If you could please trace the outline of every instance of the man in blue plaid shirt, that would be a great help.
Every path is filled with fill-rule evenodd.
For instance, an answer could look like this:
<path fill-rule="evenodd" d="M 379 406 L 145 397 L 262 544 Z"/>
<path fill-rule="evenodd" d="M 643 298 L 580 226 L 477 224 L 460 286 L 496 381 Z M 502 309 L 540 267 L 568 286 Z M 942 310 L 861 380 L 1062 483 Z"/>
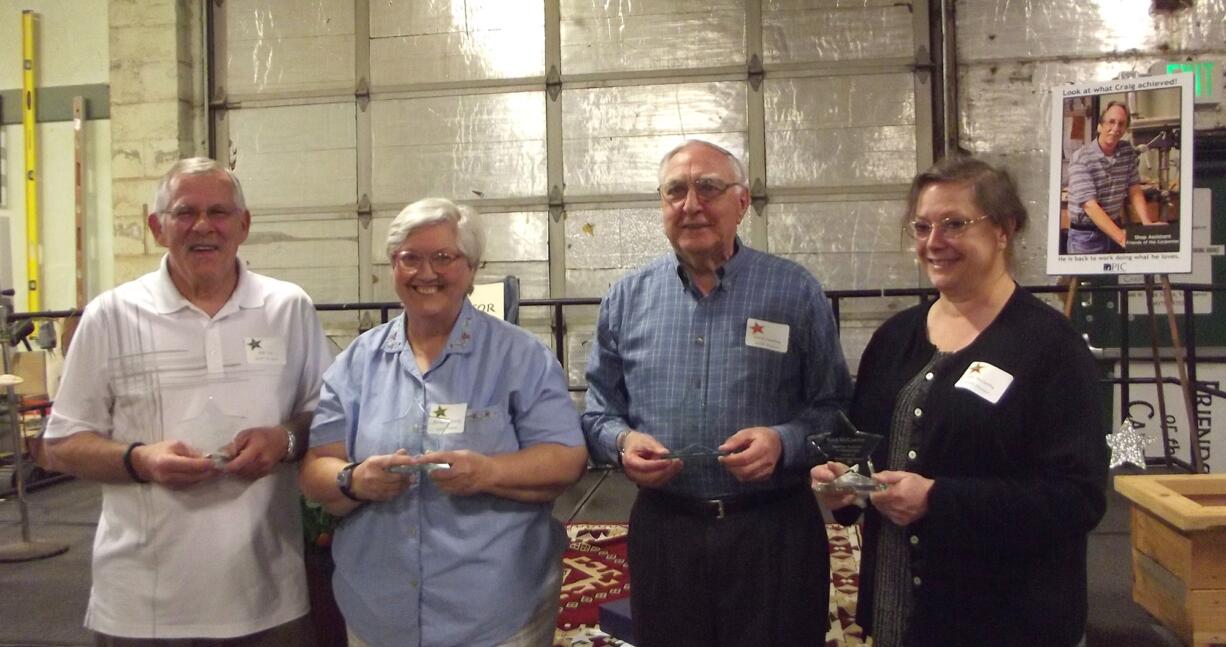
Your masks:
<path fill-rule="evenodd" d="M 587 374 L 589 387 L 583 427 L 594 458 L 619 465 L 640 488 L 630 518 L 629 560 L 633 578 L 631 604 L 637 646 L 823 645 L 827 626 L 829 566 L 824 525 L 806 479 L 811 460 L 805 449 L 806 436 L 831 429 L 852 388 L 830 306 L 817 280 L 799 265 L 746 247 L 735 234 L 750 202 L 744 165 L 728 151 L 707 142 L 689 141 L 665 155 L 659 173 L 664 230 L 675 251 L 618 280 L 603 302 Z"/>

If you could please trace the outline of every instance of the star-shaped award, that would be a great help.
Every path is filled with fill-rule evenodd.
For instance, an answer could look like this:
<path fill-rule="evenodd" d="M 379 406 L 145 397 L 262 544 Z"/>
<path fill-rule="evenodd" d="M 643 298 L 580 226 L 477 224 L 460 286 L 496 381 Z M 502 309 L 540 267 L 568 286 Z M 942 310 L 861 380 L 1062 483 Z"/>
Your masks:
<path fill-rule="evenodd" d="M 1109 468 L 1116 468 L 1126 463 L 1131 464 L 1142 469 L 1146 468 L 1144 449 L 1152 440 L 1135 426 L 1130 418 L 1124 420 L 1119 430 L 1106 436 L 1107 443 L 1110 449 L 1110 455 Z"/>
<path fill-rule="evenodd" d="M 849 465 L 867 464 L 873 451 L 883 438 L 881 435 L 865 433 L 856 428 L 843 412 L 839 410 L 838 415 L 842 424 L 832 431 L 809 436 L 807 440 L 812 455 L 813 463 L 823 463 L 827 461 L 835 461 Z"/>
<path fill-rule="evenodd" d="M 438 418 L 444 418 L 448 415 L 446 409 L 442 406 L 438 406 L 432 414 L 433 417 Z"/>
<path fill-rule="evenodd" d="M 262 340 L 253 338 L 248 342 L 248 346 L 251 350 L 262 349 Z"/>

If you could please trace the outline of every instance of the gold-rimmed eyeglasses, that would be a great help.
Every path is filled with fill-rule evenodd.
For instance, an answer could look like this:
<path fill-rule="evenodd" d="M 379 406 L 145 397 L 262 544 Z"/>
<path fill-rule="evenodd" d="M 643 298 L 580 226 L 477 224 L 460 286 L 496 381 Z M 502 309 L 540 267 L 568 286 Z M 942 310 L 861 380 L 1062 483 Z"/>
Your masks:
<path fill-rule="evenodd" d="M 943 238 L 952 239 L 957 238 L 964 234 L 970 227 L 979 222 L 988 219 L 987 215 L 974 218 L 965 218 L 957 217 L 945 218 L 935 223 L 929 221 L 916 219 L 906 223 L 905 229 L 914 239 L 921 240 L 929 238 L 934 230 L 939 230 Z"/>
<path fill-rule="evenodd" d="M 409 250 L 393 253 L 392 260 L 396 268 L 406 273 L 415 273 L 419 271 L 428 263 L 433 271 L 438 272 L 446 269 L 459 259 L 464 258 L 462 253 L 440 250 L 427 254 L 422 254 Z"/>

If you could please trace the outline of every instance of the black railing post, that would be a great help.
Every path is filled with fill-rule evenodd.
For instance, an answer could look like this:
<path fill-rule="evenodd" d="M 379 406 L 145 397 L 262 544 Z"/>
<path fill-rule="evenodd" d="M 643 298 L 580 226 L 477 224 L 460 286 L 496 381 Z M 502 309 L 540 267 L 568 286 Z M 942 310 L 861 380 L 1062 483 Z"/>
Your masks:
<path fill-rule="evenodd" d="M 1120 330 L 1120 363 L 1119 374 L 1121 379 L 1120 388 L 1120 421 L 1126 420 L 1129 415 L 1130 392 L 1129 388 L 1130 368 L 1130 328 L 1128 318 L 1130 289 L 1126 286 L 1120 286 L 1117 296 Z"/>

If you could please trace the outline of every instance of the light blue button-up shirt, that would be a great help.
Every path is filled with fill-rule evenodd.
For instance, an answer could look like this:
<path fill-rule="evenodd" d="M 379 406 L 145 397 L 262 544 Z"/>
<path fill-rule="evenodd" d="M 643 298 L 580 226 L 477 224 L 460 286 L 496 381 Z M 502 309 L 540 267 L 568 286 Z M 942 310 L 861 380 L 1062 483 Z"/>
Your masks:
<path fill-rule="evenodd" d="M 833 429 L 838 410 L 847 405 L 852 389 L 830 305 L 816 279 L 796 263 L 750 249 L 738 242 L 736 254 L 720 268 L 715 289 L 704 297 L 690 282 L 674 254 L 669 254 L 618 280 L 603 301 L 587 370 L 588 389 L 583 424 L 593 458 L 611 463 L 616 460 L 615 438 L 621 430 L 634 429 L 651 435 L 672 450 L 695 444 L 716 448 L 741 428 L 766 425 L 779 433 L 783 449 L 781 461 L 769 481 L 742 484 L 714 459 L 686 459 L 684 470 L 662 488 L 686 496 L 711 498 L 764 489 L 775 489 L 806 481 L 809 464 L 804 442 L 808 435 Z M 752 338 L 758 333 L 788 340 L 786 350 L 765 348 Z"/>
<path fill-rule="evenodd" d="M 522 503 L 490 495 L 450 496 L 437 489 L 427 476 L 393 501 L 366 504 L 349 514 L 338 529 L 332 548 L 336 566 L 333 590 L 351 631 L 374 647 L 491 645 L 506 639 L 523 627 L 549 594 L 547 580 L 565 545 L 565 534 L 546 503 Z M 530 333 L 478 311 L 466 299 L 443 354 L 423 376 L 404 333 L 404 314 L 359 336 L 327 371 L 311 431 L 312 446 L 343 442 L 353 462 L 403 449 L 415 455 L 429 451 L 465 449 L 487 454 L 512 452 L 544 442 L 576 447 L 584 443 L 563 373 L 553 354 Z M 458 404 L 467 405 L 463 417 L 457 416 Z"/>

